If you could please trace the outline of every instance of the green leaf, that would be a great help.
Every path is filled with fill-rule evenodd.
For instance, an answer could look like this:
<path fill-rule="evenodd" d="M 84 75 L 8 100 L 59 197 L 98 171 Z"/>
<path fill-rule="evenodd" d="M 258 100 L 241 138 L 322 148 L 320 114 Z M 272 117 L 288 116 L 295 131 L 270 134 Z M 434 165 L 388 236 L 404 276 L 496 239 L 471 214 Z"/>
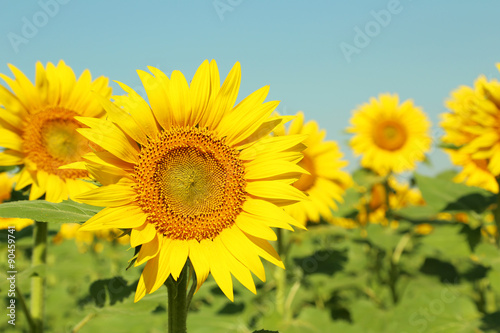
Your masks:
<path fill-rule="evenodd" d="M 472 210 L 478 213 L 482 212 L 495 202 L 496 195 L 483 189 L 453 182 L 445 179 L 429 177 L 418 174 L 415 174 L 415 179 L 424 199 L 429 206 L 439 211 L 463 211 Z"/>
<path fill-rule="evenodd" d="M 431 206 L 427 205 L 425 206 L 409 206 L 393 211 L 394 216 L 398 219 L 405 219 L 409 221 L 427 221 L 433 218 L 439 211 Z"/>
<path fill-rule="evenodd" d="M 401 239 L 402 236 L 400 230 L 396 230 L 392 228 L 383 226 L 376 224 L 370 224 L 366 227 L 367 235 L 368 235 L 367 240 L 371 243 L 379 248 L 389 251 L 394 249 Z"/>
<path fill-rule="evenodd" d="M 437 146 L 442 149 L 446 149 L 459 150 L 463 145 L 458 146 L 452 143 L 440 142 Z"/>
<path fill-rule="evenodd" d="M 436 175 L 435 177 L 440 179 L 447 180 L 451 182 L 452 182 L 455 177 L 456 177 L 458 173 L 457 171 L 453 169 L 449 169 L 441 172 Z"/>
<path fill-rule="evenodd" d="M 361 197 L 361 193 L 360 193 L 353 188 L 348 188 L 345 192 L 343 196 L 343 203 L 338 204 L 338 208 L 336 211 L 332 211 L 332 215 L 336 217 L 352 217 L 356 214 L 357 208 L 356 210 L 356 205 L 359 201 Z"/>
<path fill-rule="evenodd" d="M 352 176 L 353 180 L 359 185 L 368 187 L 368 188 L 374 185 L 379 183 L 383 183 L 385 179 L 384 177 L 378 175 L 369 169 L 362 168 L 355 171 L 354 172 Z"/>
<path fill-rule="evenodd" d="M 492 288 L 498 295 L 500 292 L 500 271 L 490 270 L 488 273 L 488 278 L 490 282 Z"/>
<path fill-rule="evenodd" d="M 471 254 L 471 249 L 467 238 L 467 234 L 462 232 L 462 225 L 442 225 L 432 230 L 434 231 L 421 240 L 422 250 L 422 254 L 428 254 L 432 256 L 443 256 L 444 258 L 457 259 L 467 257 Z"/>
<path fill-rule="evenodd" d="M 41 222 L 70 223 L 84 222 L 93 216 L 103 208 L 89 205 L 78 203 L 70 200 L 66 200 L 60 203 L 53 203 L 42 200 L 38 200 L 30 201 L 26 200 L 22 201 L 9 202 L 0 204 L 0 217 L 9 218 L 26 218 Z"/>

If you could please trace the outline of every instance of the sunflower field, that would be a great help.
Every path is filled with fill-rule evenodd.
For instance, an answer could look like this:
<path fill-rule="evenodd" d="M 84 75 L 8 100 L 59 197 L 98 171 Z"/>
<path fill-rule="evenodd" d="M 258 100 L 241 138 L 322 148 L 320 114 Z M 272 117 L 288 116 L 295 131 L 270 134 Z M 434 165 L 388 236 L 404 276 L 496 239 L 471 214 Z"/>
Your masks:
<path fill-rule="evenodd" d="M 146 95 L 118 81 L 124 95 L 113 93 L 107 77 L 93 78 L 88 69 L 78 76 L 65 62 L 37 64 L 34 81 L 10 64 L 11 73 L 0 74 L 0 246 L 0 284 L 4 313 L 0 326 L 1 332 L 177 332 L 388 333 L 437 332 L 441 333 L 500 332 L 500 81 L 482 76 L 442 97 L 448 110 L 434 126 L 414 100 L 401 100 L 397 94 L 382 92 L 352 107 L 350 123 L 345 124 L 345 138 L 359 164 L 350 166 L 339 143 L 326 139 L 326 131 L 304 111 L 288 114 L 277 113 L 278 101 L 266 101 L 270 86 L 265 86 L 246 96 L 238 96 L 242 76 L 239 62 L 222 78 L 216 61 L 204 61 L 190 78 L 175 70 L 169 75 L 154 67 L 137 71 Z M 429 162 L 427 155 L 431 149 L 440 149 L 450 155 L 449 169 L 431 176 L 419 172 L 418 165 Z M 439 138 L 430 134 L 432 126 L 442 129 Z"/>

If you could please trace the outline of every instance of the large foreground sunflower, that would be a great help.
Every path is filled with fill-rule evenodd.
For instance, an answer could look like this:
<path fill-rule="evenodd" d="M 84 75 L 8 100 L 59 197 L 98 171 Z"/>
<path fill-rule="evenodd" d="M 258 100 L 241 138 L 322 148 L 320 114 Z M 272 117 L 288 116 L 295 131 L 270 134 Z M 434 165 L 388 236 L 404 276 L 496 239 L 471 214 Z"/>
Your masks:
<path fill-rule="evenodd" d="M 45 195 L 45 199 L 52 202 L 58 202 L 95 187 L 90 183 L 78 179 L 89 177 L 85 170 L 60 170 L 59 166 L 81 160 L 81 156 L 91 151 L 90 142 L 75 131 L 83 125 L 73 118 L 78 115 L 90 117 L 102 116 L 104 111 L 101 105 L 93 98 L 92 93 L 108 97 L 111 93 L 107 78 L 101 77 L 92 82 L 90 72 L 86 69 L 77 80 L 72 69 L 61 60 L 57 66 L 49 62 L 45 69 L 39 61 L 36 65 L 36 77 L 34 85 L 16 66 L 8 65 L 14 75 L 14 80 L 1 73 L 0 77 L 7 83 L 11 90 L 0 85 L 0 111 L 2 115 L 0 119 L 0 146 L 6 148 L 0 155 L 0 165 L 6 166 L 17 165 L 22 166 L 16 185 L 18 190 L 31 184 L 30 201 Z"/>
<path fill-rule="evenodd" d="M 445 149 L 450 155 L 452 162 L 457 165 L 463 166 L 463 170 L 457 176 L 456 181 L 463 181 L 468 185 L 482 187 L 493 192 L 498 193 L 498 185 L 495 179 L 500 173 L 500 82 L 494 79 L 489 81 L 484 76 L 480 76 L 475 82 L 473 87 L 462 86 L 452 93 L 452 97 L 445 104 L 451 111 L 441 115 L 442 119 L 441 125 L 445 131 L 442 141 L 454 145 L 456 149 Z M 500 64 L 496 66 L 500 69 Z"/>
<path fill-rule="evenodd" d="M 412 101 L 408 100 L 399 105 L 399 99 L 397 95 L 381 94 L 378 99 L 371 98 L 369 103 L 364 104 L 355 110 L 351 122 L 352 127 L 348 128 L 348 132 L 355 134 L 350 143 L 356 155 L 362 155 L 361 165 L 383 175 L 393 172 L 401 172 L 414 169 L 417 162 L 425 159 L 425 153 L 430 149 L 431 139 L 428 132 L 430 124 L 425 114 L 419 108 L 414 106 Z"/>
<path fill-rule="evenodd" d="M 109 120 L 81 117 L 76 118 L 91 128 L 77 130 L 84 136 L 107 151 L 88 155 L 88 170 L 104 186 L 81 195 L 76 199 L 89 204 L 107 207 L 86 222 L 80 230 L 94 230 L 106 228 L 131 229 L 130 238 L 131 246 L 140 248 L 135 265 L 146 264 L 137 287 L 135 302 L 159 288 L 170 275 L 176 281 L 188 259 L 195 271 L 199 288 L 210 272 L 228 299 L 234 299 L 231 274 L 252 292 L 256 291 L 251 272 L 264 282 L 265 272 L 259 256 L 283 268 L 280 258 L 268 241 L 277 239 L 272 227 L 291 229 L 290 225 L 300 225 L 280 208 L 304 199 L 304 194 L 289 184 L 297 180 L 303 171 L 297 164 L 302 156 L 304 134 L 270 138 L 271 131 L 287 118 L 270 116 L 279 103 L 275 101 L 263 103 L 268 93 L 269 86 L 261 88 L 234 106 L 240 83 L 240 64 L 236 63 L 221 87 L 217 63 L 206 61 L 199 67 L 189 86 L 182 73 L 174 70 L 170 78 L 158 69 L 149 67 L 152 75 L 142 71 L 138 71 L 148 97 L 150 105 L 126 85 L 119 83 L 129 96 L 115 98 L 115 104 L 102 98 Z"/>
<path fill-rule="evenodd" d="M 321 216 L 327 220 L 331 219 L 331 210 L 337 208 L 336 202 L 343 202 L 343 195 L 346 188 L 353 182 L 350 176 L 347 172 L 340 170 L 349 163 L 340 159 L 343 157 L 336 142 L 332 141 L 324 141 L 326 130 L 320 130 L 318 124 L 314 121 L 310 121 L 304 124 L 304 114 L 299 112 L 287 131 L 284 126 L 280 126 L 274 131 L 277 136 L 286 135 L 304 134 L 308 136 L 304 143 L 307 148 L 303 151 L 304 157 L 299 163 L 308 173 L 301 176 L 292 186 L 308 194 L 310 201 L 302 201 L 286 207 L 285 210 L 299 221 L 305 226 L 308 221 L 315 222 L 319 222 Z"/>

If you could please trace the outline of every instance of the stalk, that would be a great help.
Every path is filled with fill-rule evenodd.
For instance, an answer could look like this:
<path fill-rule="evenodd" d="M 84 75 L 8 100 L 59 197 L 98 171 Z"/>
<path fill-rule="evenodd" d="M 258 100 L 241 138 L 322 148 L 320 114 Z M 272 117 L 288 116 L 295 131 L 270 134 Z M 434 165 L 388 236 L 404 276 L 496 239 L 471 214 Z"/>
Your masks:
<path fill-rule="evenodd" d="M 45 278 L 43 273 L 41 274 L 38 272 L 31 277 L 31 316 L 34 326 L 33 333 L 42 333 L 44 329 L 45 286 Z M 46 261 L 48 226 L 46 222 L 35 222 L 34 231 L 34 245 L 32 255 L 32 267 L 45 266 Z"/>
<path fill-rule="evenodd" d="M 496 237 L 496 242 L 498 247 L 500 247 L 500 192 L 497 196 L 496 201 L 497 204 L 493 212 L 496 226 L 497 230 L 495 237 Z M 499 185 L 500 187 L 500 176 L 496 178 L 497 182 Z"/>
<path fill-rule="evenodd" d="M 189 264 L 186 263 L 179 277 L 176 282 L 170 275 L 165 283 L 168 290 L 168 305 L 167 309 L 168 317 L 168 333 L 187 333 L 187 313 L 188 309 L 187 298 L 188 270 Z"/>

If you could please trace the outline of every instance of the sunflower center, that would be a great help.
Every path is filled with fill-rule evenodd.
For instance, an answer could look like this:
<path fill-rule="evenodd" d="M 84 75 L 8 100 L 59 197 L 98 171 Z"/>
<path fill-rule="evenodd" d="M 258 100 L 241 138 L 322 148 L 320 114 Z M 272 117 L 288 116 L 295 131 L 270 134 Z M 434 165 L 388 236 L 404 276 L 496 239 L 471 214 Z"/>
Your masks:
<path fill-rule="evenodd" d="M 157 170 L 157 178 L 159 182 L 161 194 L 164 198 L 165 202 L 174 210 L 186 215 L 190 215 L 202 212 L 209 212 L 211 208 L 220 206 L 224 194 L 225 180 L 223 167 L 212 154 L 200 151 L 192 147 L 181 147 L 172 150 L 158 163 Z"/>
<path fill-rule="evenodd" d="M 400 123 L 392 121 L 384 121 L 378 125 L 375 129 L 374 137 L 374 141 L 376 145 L 385 150 L 393 151 L 401 148 L 406 143 L 407 139 L 407 134 L 405 129 Z"/>
<path fill-rule="evenodd" d="M 156 139 L 151 139 L 141 150 L 139 161 L 135 168 L 134 176 L 136 183 L 134 187 L 138 194 L 138 202 L 143 211 L 148 214 L 148 221 L 154 224 L 158 232 L 171 239 L 187 240 L 194 239 L 200 241 L 204 239 L 212 239 L 225 229 L 233 225 L 246 198 L 244 172 L 244 167 L 239 157 L 239 152 L 231 148 L 209 131 L 197 128 L 179 128 L 163 132 Z"/>
<path fill-rule="evenodd" d="M 52 107 L 31 115 L 23 132 L 23 148 L 28 159 L 37 166 L 36 168 L 58 176 L 64 179 L 70 178 L 72 179 L 86 177 L 88 173 L 81 170 L 57 169 L 63 165 L 81 160 L 81 156 L 91 151 L 89 141 L 75 131 L 82 126 L 73 117 L 78 115 L 76 112 L 57 107 Z"/>
<path fill-rule="evenodd" d="M 310 189 L 315 183 L 317 177 L 316 177 L 314 165 L 313 160 L 308 156 L 304 154 L 304 155 L 303 159 L 297 164 L 300 166 L 310 173 L 310 175 L 306 174 L 301 174 L 300 178 L 293 184 L 293 186 L 302 191 L 306 191 Z"/>
<path fill-rule="evenodd" d="M 41 132 L 43 143 L 45 146 L 48 153 L 55 158 L 65 161 L 76 161 L 81 156 L 81 152 L 84 151 L 88 143 L 81 135 L 77 135 L 76 129 L 80 127 L 79 125 L 72 122 L 57 120 L 53 120 L 46 123 Z"/>

